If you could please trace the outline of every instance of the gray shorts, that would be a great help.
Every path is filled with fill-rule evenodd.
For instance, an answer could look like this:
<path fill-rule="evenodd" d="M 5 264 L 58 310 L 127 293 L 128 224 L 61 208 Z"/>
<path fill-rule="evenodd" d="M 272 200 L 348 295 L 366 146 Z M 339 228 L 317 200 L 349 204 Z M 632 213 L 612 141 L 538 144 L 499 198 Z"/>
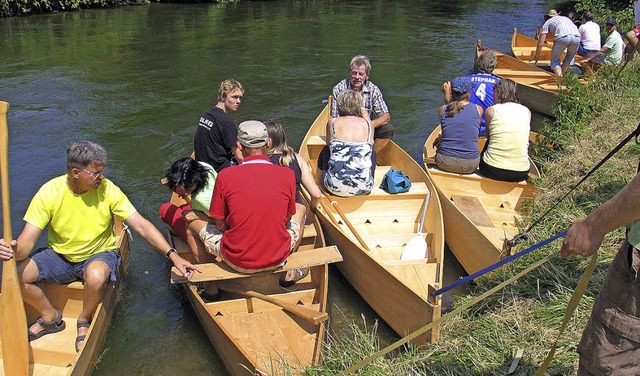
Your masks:
<path fill-rule="evenodd" d="M 117 269 L 121 262 L 121 258 L 119 253 L 115 251 L 104 251 L 94 254 L 86 260 L 79 262 L 70 262 L 63 256 L 57 253 L 52 249 L 48 247 L 44 247 L 36 250 L 30 256 L 38 268 L 39 274 L 37 282 L 48 284 L 63 284 L 83 279 L 84 272 L 90 263 L 96 261 L 101 261 L 107 264 L 110 270 L 110 281 L 115 281 Z"/>
<path fill-rule="evenodd" d="M 474 159 L 467 159 L 456 157 L 444 155 L 440 153 L 436 153 L 435 160 L 437 166 L 442 170 L 455 173 L 464 174 L 469 174 L 474 173 L 477 169 L 479 165 L 480 161 L 480 156 Z"/>
<path fill-rule="evenodd" d="M 250 274 L 279 268 L 282 264 L 260 269 L 245 269 L 234 265 L 223 257 L 220 248 L 220 244 L 224 233 L 217 228 L 215 224 L 209 223 L 199 231 L 199 236 L 205 245 L 206 251 L 220 258 L 233 269 L 241 273 Z M 290 249 L 293 253 L 295 245 L 299 242 L 300 237 L 300 225 L 292 219 L 287 223 L 287 231 L 289 232 L 291 239 Z"/>

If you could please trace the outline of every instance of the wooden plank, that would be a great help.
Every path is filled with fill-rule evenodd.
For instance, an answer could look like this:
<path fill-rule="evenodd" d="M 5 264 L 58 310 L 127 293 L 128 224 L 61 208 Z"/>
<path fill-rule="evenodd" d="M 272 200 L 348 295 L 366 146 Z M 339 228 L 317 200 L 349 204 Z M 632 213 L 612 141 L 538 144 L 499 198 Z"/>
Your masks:
<path fill-rule="evenodd" d="M 191 281 L 187 281 L 174 266 L 171 270 L 171 283 L 201 282 L 219 280 L 225 280 L 250 277 L 259 274 L 267 274 L 314 266 L 342 261 L 342 258 L 336 246 L 328 246 L 330 247 L 318 248 L 312 250 L 296 252 L 290 255 L 287 259 L 286 264 L 282 267 L 272 271 L 253 274 L 246 274 L 240 273 L 232 269 L 225 262 L 216 263 L 196 264 L 203 273 L 195 273 Z"/>
<path fill-rule="evenodd" d="M 477 226 L 494 227 L 493 223 L 487 214 L 480 202 L 476 197 L 454 195 L 452 198 L 454 203 L 459 209 L 462 212 Z"/>
<path fill-rule="evenodd" d="M 545 71 L 516 70 L 500 68 L 496 68 L 493 72 L 495 75 L 509 77 L 513 76 L 536 77 L 557 77 L 555 75 Z M 558 79 L 562 79 L 559 76 Z"/>

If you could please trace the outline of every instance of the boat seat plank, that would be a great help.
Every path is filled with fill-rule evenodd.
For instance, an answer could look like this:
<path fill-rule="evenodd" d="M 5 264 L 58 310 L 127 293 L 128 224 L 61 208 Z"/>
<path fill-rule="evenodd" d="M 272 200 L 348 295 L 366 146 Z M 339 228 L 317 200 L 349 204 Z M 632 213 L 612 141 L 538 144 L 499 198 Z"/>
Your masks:
<path fill-rule="evenodd" d="M 457 207 L 478 226 L 494 227 L 493 223 L 486 212 L 479 200 L 475 197 L 453 195 L 452 199 Z"/>
<path fill-rule="evenodd" d="M 548 72 L 541 70 L 542 71 L 531 70 L 521 71 L 502 68 L 497 68 L 492 72 L 496 75 L 501 76 L 513 77 L 511 76 L 520 77 L 553 77 L 554 75 Z M 562 79 L 559 76 L 558 79 Z"/>
<path fill-rule="evenodd" d="M 330 247 L 318 248 L 311 250 L 296 252 L 292 254 L 288 257 L 285 265 L 278 269 L 271 271 L 253 274 L 246 274 L 240 273 L 232 269 L 224 262 L 215 263 L 197 264 L 202 273 L 195 273 L 190 281 L 183 277 L 181 273 L 173 266 L 171 270 L 171 283 L 200 282 L 244 278 L 261 274 L 277 273 L 295 269 L 333 263 L 342 261 L 342 257 L 335 246 L 328 246 Z"/>

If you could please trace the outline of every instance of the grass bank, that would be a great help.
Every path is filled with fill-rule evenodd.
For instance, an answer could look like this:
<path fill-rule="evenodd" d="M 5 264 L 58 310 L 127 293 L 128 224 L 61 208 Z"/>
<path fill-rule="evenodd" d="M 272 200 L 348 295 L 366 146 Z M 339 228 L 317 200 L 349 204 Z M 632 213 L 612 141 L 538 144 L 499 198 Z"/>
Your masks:
<path fill-rule="evenodd" d="M 381 358 L 360 370 L 361 375 L 506 375 L 518 348 L 524 351 L 514 375 L 533 375 L 556 339 L 569 300 L 588 260 L 576 257 L 563 259 L 558 255 L 561 239 L 501 268 L 489 278 L 481 279 L 472 287 L 470 296 L 456 297 L 454 305 L 459 306 L 509 278 L 541 258 L 552 255 L 551 260 L 463 313 L 443 323 L 440 343 L 421 349 L 404 349 L 390 356 Z M 559 148 L 553 151 L 540 150 L 536 161 L 542 167 L 542 176 L 537 182 L 540 192 L 528 218 L 530 224 L 555 203 L 613 148 L 638 126 L 640 101 L 640 62 L 637 58 L 616 78 L 619 68 L 601 70 L 588 86 L 570 85 L 569 95 L 562 97 L 556 110 L 557 120 L 546 124 L 543 133 L 549 136 Z M 640 154 L 640 146 L 631 141 L 538 224 L 531 233 L 532 238 L 522 249 L 565 230 L 571 222 L 581 218 L 619 191 L 635 174 Z M 624 236 L 624 231 L 620 229 L 608 235 L 600 249 L 596 270 L 587 290 L 566 330 L 560 338 L 555 357 L 548 371 L 552 375 L 572 375 L 577 371 L 577 345 L 610 262 Z M 327 359 L 324 366 L 308 370 L 308 374 L 320 375 L 337 373 L 381 349 L 374 326 L 362 331 L 354 324 L 351 333 L 330 340 L 326 350 Z"/>

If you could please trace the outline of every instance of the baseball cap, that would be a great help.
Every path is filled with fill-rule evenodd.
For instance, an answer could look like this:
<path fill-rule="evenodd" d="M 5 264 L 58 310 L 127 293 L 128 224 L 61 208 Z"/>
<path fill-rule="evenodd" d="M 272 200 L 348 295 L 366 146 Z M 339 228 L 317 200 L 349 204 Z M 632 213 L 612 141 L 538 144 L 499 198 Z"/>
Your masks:
<path fill-rule="evenodd" d="M 253 120 L 249 120 L 241 123 L 238 128 L 238 133 L 237 138 L 241 145 L 251 148 L 257 148 L 265 146 L 267 142 L 268 136 L 267 130 L 265 124 L 259 121 Z"/>

